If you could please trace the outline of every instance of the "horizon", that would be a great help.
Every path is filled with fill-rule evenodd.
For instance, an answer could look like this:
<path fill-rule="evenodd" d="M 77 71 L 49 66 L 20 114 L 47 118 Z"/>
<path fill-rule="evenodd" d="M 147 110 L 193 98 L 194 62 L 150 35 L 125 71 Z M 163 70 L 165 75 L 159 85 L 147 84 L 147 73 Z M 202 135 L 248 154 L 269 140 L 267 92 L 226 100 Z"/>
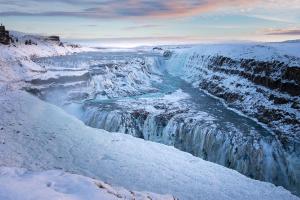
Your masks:
<path fill-rule="evenodd" d="M 9 3 L 0 0 L 0 20 L 8 29 L 28 33 L 44 35 L 58 35 L 65 41 L 99 41 L 108 46 L 122 45 L 127 46 L 185 44 L 209 43 L 235 41 L 276 42 L 291 40 L 296 40 L 300 38 L 300 29 L 299 25 L 300 19 L 300 0 L 294 0 L 287 2 L 280 0 L 269 0 L 265 1 L 257 0 L 249 2 L 245 0 L 225 0 L 221 1 L 215 0 L 210 1 L 206 0 L 196 1 L 192 0 L 184 1 L 177 0 L 170 2 L 166 2 L 142 0 L 127 0 L 122 2 L 115 0 L 87 0 L 83 1 L 75 0 L 62 0 L 46 1 L 30 0 L 25 3 L 20 0 L 14 0 Z"/>

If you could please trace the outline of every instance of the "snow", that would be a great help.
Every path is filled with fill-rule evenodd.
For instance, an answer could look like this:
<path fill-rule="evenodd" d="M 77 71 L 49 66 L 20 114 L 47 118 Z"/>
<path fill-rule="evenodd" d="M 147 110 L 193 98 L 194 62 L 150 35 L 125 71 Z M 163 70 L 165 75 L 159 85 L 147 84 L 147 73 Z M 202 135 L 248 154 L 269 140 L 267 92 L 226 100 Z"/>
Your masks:
<path fill-rule="evenodd" d="M 108 200 L 129 199 L 144 200 L 148 199 L 157 200 L 175 200 L 171 195 L 161 195 L 145 192 L 130 191 L 119 187 L 114 187 L 101 181 L 70 173 L 66 173 L 62 171 L 56 170 L 37 172 L 28 171 L 28 170 L 20 168 L 16 168 L 0 167 L 0 199 L 11 200 L 30 200 L 35 199 L 52 200 L 57 199 L 80 200 L 78 199 L 87 200 L 91 200 L 95 199 L 102 200 Z"/>
<path fill-rule="evenodd" d="M 0 105 L 0 113 L 3 113 L 0 120 L 0 166 L 21 167 L 36 171 L 58 169 L 100 179 L 111 184 L 121 186 L 130 190 L 147 191 L 162 194 L 170 194 L 180 199 L 211 199 L 215 200 L 222 199 L 264 199 L 269 200 L 300 199 L 281 187 L 276 187 L 271 184 L 250 179 L 232 170 L 203 160 L 169 146 L 146 141 L 123 134 L 111 133 L 101 130 L 88 127 L 74 117 L 68 115 L 61 109 L 40 100 L 24 92 L 1 88 Z M 25 182 L 31 176 L 43 183 L 55 180 L 62 181 L 62 191 L 73 191 L 78 198 L 82 197 L 73 186 L 71 181 L 69 186 L 65 185 L 69 181 L 59 179 L 59 172 L 37 172 L 37 174 L 21 175 Z M 18 190 L 27 188 L 25 183 L 16 176 L 16 180 L 22 185 L 15 185 Z M 9 187 L 4 176 L 0 180 L 1 185 Z M 44 175 L 49 173 L 55 176 L 43 179 Z M 38 182 L 43 191 L 48 189 L 44 187 Z M 72 181 L 71 175 L 65 175 Z M 28 187 L 36 188 L 31 183 Z M 50 194 L 59 195 L 55 191 Z M 92 186 L 91 182 L 86 187 Z M 1 196 L 7 193 L 1 192 Z M 8 175 L 7 180 L 11 180 Z"/>
<path fill-rule="evenodd" d="M 167 108 L 160 109 L 153 107 L 156 105 L 166 105 L 168 108 L 168 110 L 176 110 L 176 108 L 187 109 L 185 105 L 179 102 L 181 101 L 190 98 L 189 94 L 188 94 L 184 92 L 180 89 L 177 90 L 173 92 L 169 92 L 168 94 L 159 93 L 153 93 L 153 94 L 149 96 L 145 95 L 144 98 L 142 95 L 141 97 L 134 100 L 133 99 L 129 97 L 129 98 L 118 99 L 115 103 L 120 107 L 129 111 L 130 110 L 144 110 L 151 113 L 162 113 Z M 157 98 L 153 98 L 154 95 Z"/>
<path fill-rule="evenodd" d="M 271 134 L 277 136 L 274 141 L 278 141 L 278 147 L 270 147 L 263 146 L 264 155 L 270 155 L 263 166 L 267 168 L 275 166 L 268 161 L 273 160 L 273 153 L 269 154 L 271 149 L 282 149 L 286 155 L 282 157 L 286 160 L 288 170 L 282 170 L 286 172 L 290 170 L 294 175 L 285 175 L 282 177 L 292 178 L 293 181 L 287 180 L 285 187 L 295 191 L 299 191 L 300 182 L 299 169 L 300 164 L 299 153 L 300 114 L 299 110 L 296 106 L 300 101 L 300 97 L 291 95 L 280 88 L 272 89 L 272 83 L 269 87 L 261 85 L 243 75 L 244 72 L 258 77 L 267 78 L 281 82 L 281 83 L 290 81 L 284 78 L 285 72 L 290 67 L 300 67 L 300 41 L 293 42 L 271 43 L 221 44 L 199 45 L 181 49 L 173 49 L 173 55 L 166 63 L 166 68 L 171 74 L 183 79 L 197 88 L 204 90 L 212 95 L 220 97 L 222 102 L 232 110 L 244 116 L 246 115 L 267 129 Z M 245 59 L 253 60 L 254 64 L 258 61 L 269 62 L 268 66 L 264 68 L 263 72 L 254 70 L 250 73 L 242 64 Z M 278 103 L 271 98 L 273 96 L 286 100 L 286 102 Z M 265 176 L 274 175 L 270 170 L 266 170 Z M 289 82 L 297 85 L 297 78 Z M 281 116 L 274 117 L 276 112 L 281 113 Z M 231 100 L 227 95 L 234 96 Z M 273 181 L 280 180 L 275 177 Z M 290 188 L 295 186 L 295 190 Z M 281 138 L 287 138 L 285 141 Z M 290 86 L 291 90 L 293 85 Z"/>
<path fill-rule="evenodd" d="M 173 199 L 166 193 L 182 199 L 205 199 L 209 200 L 228 199 L 270 199 L 274 200 L 299 199 L 283 188 L 271 184 L 250 179 L 230 169 L 208 162 L 172 147 L 135 138 L 131 136 L 87 127 L 81 121 L 69 115 L 59 108 L 44 102 L 18 89 L 27 85 L 22 81 L 57 79 L 64 77 L 79 77 L 88 71 L 87 66 L 100 63 L 92 61 L 85 63 L 78 63 L 79 70 L 68 69 L 75 64 L 71 59 L 61 68 L 46 62 L 44 66 L 32 60 L 42 57 L 67 55 L 84 51 L 96 51 L 90 48 L 69 46 L 61 46 L 55 42 L 44 41 L 44 37 L 12 32 L 14 36 L 19 38 L 19 42 L 15 45 L 7 46 L 0 45 L 0 153 L 0 199 L 115 199 L 121 196 L 124 200 L 129 198 L 142 199 L 147 199 L 149 195 L 153 199 Z M 153 81 L 160 82 L 158 70 L 150 68 L 159 60 L 151 59 L 146 60 L 136 59 L 113 64 L 120 64 L 123 69 L 104 67 L 105 76 L 100 76 L 93 80 L 96 91 L 107 89 L 107 97 L 115 97 L 120 93 L 126 96 L 134 94 L 140 90 L 148 91 L 152 89 L 150 77 L 155 77 Z M 238 57 L 247 50 L 242 57 L 256 57 L 263 60 L 271 59 L 275 56 L 286 62 L 290 62 L 282 52 L 288 52 L 290 47 L 278 47 L 274 44 L 270 45 L 267 50 L 259 45 L 254 44 L 249 46 L 242 44 L 233 48 L 227 45 L 205 46 L 181 49 L 176 49 L 177 53 L 181 52 L 187 57 L 191 49 L 209 55 L 222 53 Z M 167 102 L 172 107 L 181 106 L 176 102 L 188 99 L 189 95 L 180 90 L 160 97 L 158 101 Z M 151 105 L 151 99 L 144 98 L 145 105 L 140 105 L 143 109 L 153 112 L 158 110 Z M 25 45 L 21 43 L 29 38 L 38 45 Z M 199 113 L 199 118 L 207 117 L 209 121 L 214 119 L 204 113 Z M 298 55 L 294 52 L 293 64 L 299 63 Z M 162 196 L 147 192 L 130 192 L 132 191 L 148 191 L 164 195 Z M 126 80 L 121 77 L 130 72 Z M 129 87 L 119 91 L 124 84 Z M 122 106 L 123 100 L 117 100 L 118 104 Z M 182 70 L 178 61 L 178 73 Z M 139 71 L 144 64 L 143 71 Z M 230 85 L 229 81 L 224 84 Z M 100 50 L 106 52 L 111 50 Z M 110 186 L 102 181 L 108 182 Z M 99 179 L 100 181 L 88 177 Z"/>
<path fill-rule="evenodd" d="M 160 59 L 153 56 L 148 56 L 149 54 L 137 52 L 111 52 L 107 50 L 106 52 L 88 52 L 59 57 L 43 58 L 35 59 L 34 61 L 45 68 L 48 72 L 34 76 L 35 82 L 43 82 L 40 80 L 48 80 L 52 77 L 51 86 L 56 85 L 61 83 L 64 78 L 67 78 L 69 82 L 76 82 L 80 76 L 84 76 L 87 83 L 85 88 L 80 88 L 80 90 L 88 94 L 91 98 L 95 97 L 99 100 L 137 95 L 150 91 L 156 90 L 152 85 L 153 81 L 160 82 L 159 72 L 156 68 Z M 40 84 L 36 84 L 35 87 L 40 89 Z M 47 88 L 46 82 L 48 81 L 44 81 L 44 88 Z M 27 79 L 33 79 L 32 76 Z M 54 82 L 53 79 L 57 79 Z"/>
<path fill-rule="evenodd" d="M 251 117 L 255 116 L 258 108 L 263 107 L 270 109 L 283 111 L 299 121 L 300 115 L 299 110 L 292 107 L 290 103 L 280 105 L 273 102 L 269 97 L 272 95 L 299 102 L 299 96 L 294 97 L 289 94 L 273 89 L 258 85 L 241 76 L 211 69 L 214 57 L 221 56 L 230 58 L 238 62 L 244 59 L 253 59 L 256 61 L 270 61 L 268 62 L 279 61 L 284 63 L 291 67 L 300 67 L 300 42 L 297 41 L 293 42 L 269 43 L 253 43 L 231 44 L 206 44 L 193 46 L 189 48 L 179 49 L 173 50 L 173 55 L 168 61 L 166 65 L 168 72 L 185 80 L 190 83 L 196 88 L 206 81 L 222 88 L 229 92 L 239 94 L 245 98 L 228 104 L 231 107 Z M 295 124 L 287 124 L 283 121 L 275 121 L 270 123 L 270 127 L 274 130 L 279 130 L 280 132 L 289 133 L 296 135 L 298 130 Z M 283 73 L 278 66 L 274 64 L 274 68 L 278 67 L 270 76 L 275 80 L 280 80 Z M 238 63 L 233 66 L 225 66 L 225 63 L 221 69 L 228 70 L 234 70 L 242 73 L 244 70 Z M 257 75 L 264 77 L 266 75 L 262 73 Z M 259 90 L 263 91 L 263 93 L 257 92 Z"/>
<path fill-rule="evenodd" d="M 11 31 L 10 34 L 15 38 L 17 37 L 19 41 L 13 44 L 9 45 L 4 45 L 0 44 L 0 68 L 1 72 L 0 77 L 0 82 L 12 82 L 15 84 L 25 79 L 32 78 L 46 72 L 48 71 L 42 66 L 32 62 L 33 58 L 56 56 L 67 55 L 79 52 L 88 51 L 97 51 L 96 49 L 85 47 L 76 47 L 66 44 L 64 46 L 60 46 L 57 42 L 45 41 L 45 37 L 42 36 L 28 35 L 19 32 Z M 25 41 L 30 39 L 38 45 L 24 45 Z"/>
<path fill-rule="evenodd" d="M 291 42 L 269 43 L 258 43 L 252 42 L 250 43 L 232 43 L 210 44 L 203 44 L 190 46 L 187 48 L 178 48 L 174 49 L 174 47 L 168 47 L 173 51 L 184 54 L 193 52 L 197 52 L 199 54 L 209 56 L 213 56 L 220 55 L 231 58 L 236 59 L 244 58 L 245 59 L 253 59 L 261 61 L 266 61 L 279 60 L 288 64 L 299 65 L 300 61 L 300 42 Z M 294 63 L 294 59 L 297 59 Z M 289 59 L 292 57 L 293 59 Z"/>
<path fill-rule="evenodd" d="M 175 102 L 185 99 L 190 98 L 189 94 L 185 93 L 180 89 L 179 89 L 174 92 L 170 94 L 164 95 L 163 99 L 167 100 L 171 102 Z"/>

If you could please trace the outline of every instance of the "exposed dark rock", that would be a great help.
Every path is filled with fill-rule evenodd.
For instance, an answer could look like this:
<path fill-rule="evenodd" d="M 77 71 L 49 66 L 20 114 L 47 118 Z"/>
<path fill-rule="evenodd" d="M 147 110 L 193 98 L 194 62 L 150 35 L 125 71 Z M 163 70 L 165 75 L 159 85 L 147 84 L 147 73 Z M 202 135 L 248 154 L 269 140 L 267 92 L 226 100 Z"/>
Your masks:
<path fill-rule="evenodd" d="M 291 107 L 295 109 L 299 109 L 300 111 L 300 102 L 293 102 Z"/>
<path fill-rule="evenodd" d="M 282 62 L 276 61 L 269 62 L 261 61 L 256 61 L 252 59 L 247 59 L 235 60 L 221 56 L 217 56 L 212 58 L 210 63 L 208 64 L 207 68 L 215 72 L 221 72 L 227 74 L 233 74 L 241 76 L 256 84 L 264 86 L 271 89 L 276 89 L 282 92 L 288 93 L 293 96 L 300 96 L 300 67 L 290 67 Z M 281 73 L 281 76 L 276 75 Z"/>
<path fill-rule="evenodd" d="M 141 118 L 142 120 L 146 120 L 146 119 L 149 114 L 150 113 L 142 109 L 138 109 L 140 110 L 135 110 L 132 112 L 132 116 L 137 119 L 137 118 Z"/>
<path fill-rule="evenodd" d="M 173 53 L 169 50 L 165 50 L 167 51 L 164 51 L 163 56 L 167 58 L 169 58 L 172 54 Z"/>
<path fill-rule="evenodd" d="M 27 87 L 22 89 L 24 89 L 24 90 L 36 96 L 40 97 L 41 95 L 41 91 L 39 89 Z"/>
<path fill-rule="evenodd" d="M 269 99 L 271 100 L 276 104 L 286 104 L 290 102 L 290 100 L 280 97 L 276 97 L 276 96 L 272 94 L 273 95 L 270 95 Z"/>
<path fill-rule="evenodd" d="M 34 85 L 50 84 L 54 83 L 56 84 L 61 83 L 65 83 L 72 82 L 83 81 L 88 80 L 90 78 L 90 74 L 88 72 L 78 76 L 63 76 L 55 78 L 51 78 L 43 80 L 44 79 L 34 79 L 26 82 L 30 83 Z"/>
<path fill-rule="evenodd" d="M 288 67 L 284 73 L 283 76 L 284 79 L 288 80 L 293 81 L 298 84 L 300 84 L 300 67 Z"/>
<path fill-rule="evenodd" d="M 80 46 L 75 44 L 70 44 L 66 45 L 69 46 L 73 48 L 80 48 Z"/>
<path fill-rule="evenodd" d="M 160 47 L 154 47 L 153 50 L 164 50 Z"/>
<path fill-rule="evenodd" d="M 270 61 L 260 61 L 253 59 L 234 59 L 221 56 L 206 56 L 195 54 L 190 57 L 186 67 L 190 67 L 199 70 L 199 75 L 202 74 L 205 76 L 198 76 L 199 87 L 220 98 L 224 99 L 230 106 L 242 111 L 246 114 L 269 126 L 278 137 L 288 134 L 285 139 L 280 140 L 287 151 L 293 152 L 293 150 L 300 142 L 300 120 L 293 112 L 285 110 L 286 107 L 281 107 L 281 105 L 285 105 L 290 108 L 300 110 L 300 104 L 299 100 L 300 92 L 300 68 L 296 66 L 290 66 L 287 64 L 276 60 Z M 252 89 L 254 89 L 257 96 L 252 105 L 247 102 L 246 108 L 243 104 L 244 99 L 252 98 L 249 93 L 245 92 L 247 87 L 243 80 L 253 82 Z M 223 80 L 231 76 L 239 76 L 242 82 L 234 83 L 234 82 L 223 84 Z M 269 101 L 272 106 L 261 104 L 257 101 L 259 96 L 263 97 L 265 101 Z M 241 88 L 242 92 L 238 94 L 230 85 Z M 197 66 L 198 62 L 202 65 Z"/>
<path fill-rule="evenodd" d="M 81 101 L 87 99 L 89 96 L 90 95 L 86 92 L 72 92 L 68 94 L 68 98 L 67 99 L 71 101 Z"/>
<path fill-rule="evenodd" d="M 50 36 L 45 39 L 49 41 L 60 42 L 60 37 L 58 36 Z"/>
<path fill-rule="evenodd" d="M 9 30 L 8 32 L 5 28 L 6 27 L 1 24 L 0 27 L 0 43 L 5 45 L 9 45 L 10 44 L 12 39 L 9 34 Z"/>
<path fill-rule="evenodd" d="M 30 40 L 25 40 L 25 45 L 37 45 L 37 43 L 32 41 L 33 40 L 28 39 Z"/>
<path fill-rule="evenodd" d="M 283 111 L 279 110 L 272 109 L 268 109 L 263 107 L 261 108 L 260 108 L 257 110 L 261 113 L 258 117 L 260 120 L 261 121 L 267 124 L 268 123 L 271 121 L 277 121 L 283 118 L 284 114 Z"/>

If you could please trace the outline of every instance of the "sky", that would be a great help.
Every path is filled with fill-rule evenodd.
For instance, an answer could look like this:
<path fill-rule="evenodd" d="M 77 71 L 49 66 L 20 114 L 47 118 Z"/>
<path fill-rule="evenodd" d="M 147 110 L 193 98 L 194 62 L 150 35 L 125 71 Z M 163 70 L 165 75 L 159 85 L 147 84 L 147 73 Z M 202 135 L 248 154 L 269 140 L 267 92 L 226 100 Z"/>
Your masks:
<path fill-rule="evenodd" d="M 47 35 L 58 35 L 67 40 L 114 42 L 133 44 L 134 43 L 144 44 L 161 43 L 190 43 L 224 41 L 276 41 L 300 39 L 300 0 L 25 0 L 0 0 L 0 21 L 10 30 Z"/>

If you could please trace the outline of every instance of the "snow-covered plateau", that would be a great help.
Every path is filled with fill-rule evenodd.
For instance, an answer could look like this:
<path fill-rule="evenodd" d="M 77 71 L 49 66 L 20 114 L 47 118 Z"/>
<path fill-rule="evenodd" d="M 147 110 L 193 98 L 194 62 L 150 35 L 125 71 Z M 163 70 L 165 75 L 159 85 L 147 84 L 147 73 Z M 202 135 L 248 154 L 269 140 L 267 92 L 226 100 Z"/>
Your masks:
<path fill-rule="evenodd" d="M 59 198 L 78 199 L 113 199 L 117 198 L 156 199 L 299 199 L 290 193 L 300 194 L 299 113 L 298 75 L 299 57 L 296 50 L 300 48 L 298 43 L 239 44 L 207 45 L 148 48 L 139 48 L 127 50 L 112 49 L 94 49 L 64 44 L 60 42 L 48 41 L 46 37 L 26 35 L 14 32 L 14 38 L 18 38 L 18 42 L 10 46 L 0 45 L 0 111 L 2 116 L 0 120 L 0 199 L 17 199 L 25 196 L 29 199 L 55 199 Z M 283 112 L 280 119 L 259 112 L 262 107 L 274 115 L 273 109 Z M 271 78 L 280 80 L 283 84 L 293 84 L 292 88 L 286 86 L 274 87 Z M 284 98 L 288 103 L 278 103 L 278 98 Z M 22 43 L 29 39 L 33 42 L 30 46 Z M 262 80 L 255 81 L 258 74 Z M 267 77 L 269 81 L 263 81 L 263 77 Z M 218 88 L 222 88 L 222 96 Z M 36 188 L 37 192 L 29 192 Z"/>

